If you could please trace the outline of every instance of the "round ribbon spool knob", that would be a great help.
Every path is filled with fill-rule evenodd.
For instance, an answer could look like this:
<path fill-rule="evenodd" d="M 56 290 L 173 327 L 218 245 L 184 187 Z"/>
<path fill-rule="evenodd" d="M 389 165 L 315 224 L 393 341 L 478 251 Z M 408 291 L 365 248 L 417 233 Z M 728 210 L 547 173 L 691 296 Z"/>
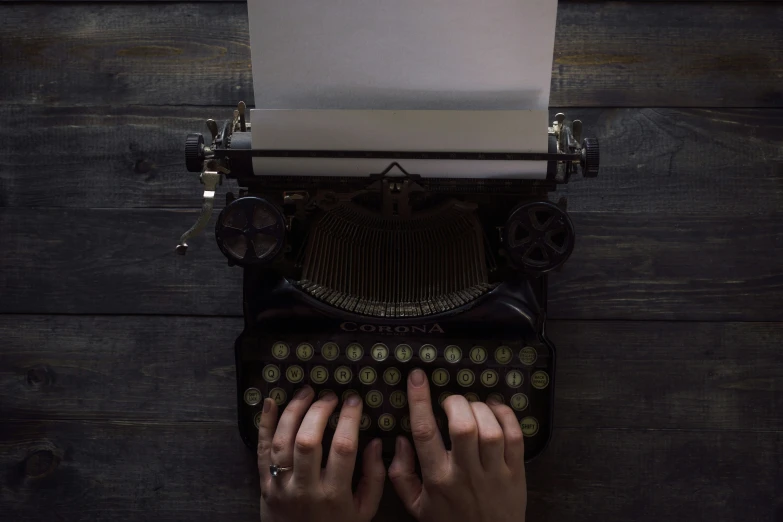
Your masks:
<path fill-rule="evenodd" d="M 280 252 L 285 242 L 285 223 L 284 216 L 276 206 L 264 199 L 257 197 L 249 196 L 234 200 L 224 208 L 217 219 L 215 235 L 219 249 L 230 261 L 241 266 L 260 265 L 272 262 Z"/>
<path fill-rule="evenodd" d="M 205 158 L 204 153 L 204 148 L 205 142 L 202 134 L 198 133 L 193 133 L 186 136 L 185 151 L 185 159 L 186 169 L 190 172 L 201 172 L 203 169 L 203 163 Z"/>
<path fill-rule="evenodd" d="M 514 264 L 521 268 L 534 272 L 543 273 L 558 268 L 568 259 L 573 249 L 575 238 L 573 225 L 567 213 L 554 204 L 546 201 L 540 201 L 519 205 L 510 215 L 505 226 L 505 237 L 506 247 Z"/>

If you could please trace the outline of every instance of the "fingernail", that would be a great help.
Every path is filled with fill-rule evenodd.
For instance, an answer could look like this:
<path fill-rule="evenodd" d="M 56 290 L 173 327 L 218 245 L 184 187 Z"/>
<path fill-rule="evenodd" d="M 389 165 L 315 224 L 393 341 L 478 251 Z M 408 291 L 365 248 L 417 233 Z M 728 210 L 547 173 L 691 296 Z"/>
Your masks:
<path fill-rule="evenodd" d="M 398 436 L 396 439 L 395 448 L 395 453 L 399 454 L 403 451 L 402 436 Z"/>
<path fill-rule="evenodd" d="M 262 413 L 267 413 L 270 411 L 272 403 L 272 398 L 268 398 L 264 400 Z"/>
<path fill-rule="evenodd" d="M 355 407 L 353 406 L 358 406 L 361 402 L 361 397 L 357 394 L 350 394 L 345 400 L 345 405 L 348 406 Z"/>
<path fill-rule="evenodd" d="M 414 369 L 410 375 L 410 381 L 413 386 L 418 387 L 422 386 L 426 381 L 426 375 L 423 370 L 419 369 Z"/>
<path fill-rule="evenodd" d="M 376 439 L 373 441 L 374 447 L 372 451 L 377 458 L 381 458 L 382 450 L 382 443 L 380 439 Z"/>
<path fill-rule="evenodd" d="M 295 393 L 294 397 L 298 399 L 301 399 L 307 396 L 310 390 L 310 386 L 306 386 L 301 388 Z"/>
<path fill-rule="evenodd" d="M 487 404 L 493 405 L 497 405 L 500 404 L 500 401 L 496 400 L 498 399 L 494 397 L 489 397 L 487 400 Z"/>
<path fill-rule="evenodd" d="M 335 399 L 336 399 L 336 394 L 332 391 L 328 391 L 328 392 L 324 394 L 321 398 L 321 400 L 331 401 Z"/>

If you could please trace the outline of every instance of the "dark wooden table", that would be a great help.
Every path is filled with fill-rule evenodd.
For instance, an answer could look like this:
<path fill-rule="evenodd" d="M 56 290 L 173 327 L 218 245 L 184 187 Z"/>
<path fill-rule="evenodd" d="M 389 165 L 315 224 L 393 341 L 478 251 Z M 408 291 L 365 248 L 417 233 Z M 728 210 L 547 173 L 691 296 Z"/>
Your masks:
<path fill-rule="evenodd" d="M 128 2 L 0 2 L 0 469 L 0 519 L 12 521 L 256 521 L 259 497 L 254 460 L 240 441 L 235 424 L 235 385 L 232 342 L 241 329 L 240 271 L 227 269 L 210 233 L 195 242 L 186 259 L 172 254 L 177 238 L 196 218 L 200 186 L 182 167 L 184 134 L 204 130 L 204 119 L 224 116 L 239 99 L 253 104 L 245 3 L 238 2 L 138 3 Z M 553 67 L 552 110 L 583 119 L 587 133 L 603 140 L 601 178 L 565 187 L 579 244 L 566 268 L 551 279 L 551 333 L 559 349 L 555 431 L 549 450 L 529 467 L 529 521 L 783 521 L 783 28 L 783 4 L 741 2 L 561 2 Z M 389 487 L 379 520 L 407 519 Z"/>

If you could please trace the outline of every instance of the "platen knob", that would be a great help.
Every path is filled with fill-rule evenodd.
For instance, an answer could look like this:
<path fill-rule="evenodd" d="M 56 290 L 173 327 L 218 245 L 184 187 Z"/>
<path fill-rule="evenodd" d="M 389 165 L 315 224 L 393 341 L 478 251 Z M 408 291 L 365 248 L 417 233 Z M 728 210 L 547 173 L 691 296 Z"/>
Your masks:
<path fill-rule="evenodd" d="M 582 155 L 581 164 L 583 175 L 584 177 L 589 178 L 597 177 L 599 168 L 599 143 L 597 138 L 585 138 L 582 143 Z"/>
<path fill-rule="evenodd" d="M 201 172 L 203 168 L 204 154 L 204 139 L 202 134 L 198 133 L 192 133 L 187 136 L 185 146 L 185 155 L 186 169 L 190 172 Z"/>

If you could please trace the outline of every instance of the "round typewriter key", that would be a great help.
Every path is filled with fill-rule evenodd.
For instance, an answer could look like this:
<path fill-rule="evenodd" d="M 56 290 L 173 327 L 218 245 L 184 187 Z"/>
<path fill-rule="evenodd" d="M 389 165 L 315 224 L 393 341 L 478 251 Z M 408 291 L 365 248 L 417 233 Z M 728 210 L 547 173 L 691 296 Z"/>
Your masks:
<path fill-rule="evenodd" d="M 327 389 L 322 389 L 318 394 L 318 399 L 320 399 L 330 393 L 334 393 L 333 390 Z"/>
<path fill-rule="evenodd" d="M 520 352 L 519 357 L 521 362 L 526 365 L 533 365 L 537 359 L 537 353 L 535 349 L 528 346 L 523 348 Z"/>
<path fill-rule="evenodd" d="M 429 344 L 425 344 L 420 347 L 419 354 L 420 359 L 425 362 L 430 362 L 436 359 L 437 355 L 437 349 L 433 345 Z"/>
<path fill-rule="evenodd" d="M 389 355 L 389 349 L 385 344 L 381 343 L 376 343 L 371 349 L 371 355 L 373 359 L 380 362 L 385 360 Z"/>
<path fill-rule="evenodd" d="M 313 357 L 314 353 L 314 349 L 312 345 L 308 343 L 302 343 L 297 346 L 296 350 L 296 354 L 297 358 L 303 361 L 308 361 Z"/>
<path fill-rule="evenodd" d="M 393 367 L 389 367 L 384 371 L 383 378 L 385 383 L 391 386 L 393 386 L 399 383 L 401 378 L 401 373 L 398 369 Z"/>
<path fill-rule="evenodd" d="M 547 373 L 543 371 L 537 371 L 531 375 L 531 383 L 534 388 L 539 389 L 543 389 L 547 387 L 549 383 L 549 377 Z"/>
<path fill-rule="evenodd" d="M 328 379 L 329 373 L 327 368 L 319 365 L 312 368 L 310 372 L 310 379 L 313 383 L 317 384 L 321 384 L 325 383 Z"/>
<path fill-rule="evenodd" d="M 431 379 L 433 383 L 439 386 L 444 386 L 449 382 L 450 376 L 447 370 L 441 368 L 437 368 L 432 372 Z"/>
<path fill-rule="evenodd" d="M 365 399 L 366 404 L 371 407 L 376 408 L 380 406 L 383 402 L 383 396 L 381 392 L 377 390 L 371 390 L 366 394 Z"/>
<path fill-rule="evenodd" d="M 477 402 L 481 399 L 479 397 L 476 393 L 470 392 L 467 393 L 463 395 L 467 400 L 469 402 Z"/>
<path fill-rule="evenodd" d="M 539 424 L 536 418 L 532 417 L 524 417 L 520 422 L 520 426 L 522 430 L 524 436 L 529 437 L 535 436 L 539 430 Z"/>
<path fill-rule="evenodd" d="M 395 425 L 396 421 L 393 415 L 385 413 L 380 416 L 378 420 L 378 424 L 381 429 L 385 431 L 389 431 L 393 429 Z"/>
<path fill-rule="evenodd" d="M 349 360 L 354 362 L 358 361 L 362 358 L 363 354 L 363 348 L 361 344 L 357 343 L 350 343 L 346 348 L 346 356 Z"/>
<path fill-rule="evenodd" d="M 481 346 L 474 346 L 469 353 L 469 358 L 473 363 L 480 364 L 485 362 L 487 358 L 487 352 L 485 348 Z"/>
<path fill-rule="evenodd" d="M 447 362 L 452 363 L 456 363 L 460 361 L 462 357 L 462 352 L 459 346 L 454 345 L 450 345 L 445 348 L 444 353 L 444 357 Z"/>
<path fill-rule="evenodd" d="M 513 356 L 513 352 L 510 347 L 506 346 L 500 346 L 495 350 L 494 357 L 497 363 L 502 364 L 506 364 L 512 360 Z"/>
<path fill-rule="evenodd" d="M 506 374 L 505 379 L 508 386 L 512 388 L 517 388 L 522 385 L 523 381 L 524 381 L 524 377 L 522 372 L 518 370 L 511 370 Z"/>
<path fill-rule="evenodd" d="M 499 378 L 497 372 L 491 369 L 487 369 L 482 372 L 480 378 L 481 383 L 486 387 L 494 387 L 497 383 Z"/>
<path fill-rule="evenodd" d="M 359 372 L 359 379 L 361 383 L 366 385 L 370 385 L 374 383 L 377 377 L 376 370 L 370 366 L 362 368 Z"/>
<path fill-rule="evenodd" d="M 334 378 L 338 383 L 343 384 L 347 384 L 351 381 L 352 377 L 352 373 L 351 369 L 345 366 L 340 366 L 334 370 Z"/>
<path fill-rule="evenodd" d="M 411 432 L 411 428 L 410 419 L 408 416 L 404 416 L 401 420 L 401 428 L 407 432 Z"/>
<path fill-rule="evenodd" d="M 474 383 L 475 377 L 473 371 L 468 369 L 461 369 L 457 375 L 457 383 L 464 387 L 469 387 Z"/>
<path fill-rule="evenodd" d="M 280 370 L 276 365 L 272 364 L 267 364 L 264 368 L 262 372 L 263 379 L 267 382 L 271 383 L 275 382 L 279 379 L 280 375 Z"/>
<path fill-rule="evenodd" d="M 326 360 L 331 361 L 335 360 L 339 355 L 340 351 L 339 347 L 336 343 L 332 342 L 328 342 L 323 345 L 321 349 L 321 354 Z"/>
<path fill-rule="evenodd" d="M 262 413 L 263 412 L 260 412 L 256 413 L 253 420 L 254 426 L 258 429 L 260 424 Z"/>
<path fill-rule="evenodd" d="M 403 363 L 407 362 L 411 360 L 413 354 L 413 350 L 409 345 L 405 344 L 399 344 L 395 349 L 395 357 L 398 361 Z"/>
<path fill-rule="evenodd" d="M 349 390 L 345 390 L 342 395 L 342 400 L 344 401 L 351 395 L 358 395 L 358 393 L 356 390 L 352 389 L 347 389 Z"/>
<path fill-rule="evenodd" d="M 281 342 L 277 342 L 272 345 L 271 353 L 274 357 L 281 360 L 285 359 L 289 354 L 290 350 L 288 344 Z"/>
<path fill-rule="evenodd" d="M 368 429 L 371 425 L 371 419 L 369 415 L 365 413 L 363 413 L 361 417 L 360 424 L 360 430 L 364 431 Z"/>
<path fill-rule="evenodd" d="M 244 400 L 248 405 L 253 406 L 257 405 L 261 400 L 261 396 L 262 398 L 261 392 L 256 388 L 252 387 L 247 389 L 244 393 Z"/>
<path fill-rule="evenodd" d="M 286 393 L 283 389 L 279 388 L 273 388 L 269 393 L 269 395 L 275 402 L 278 406 L 282 406 L 286 401 L 287 397 Z"/>
<path fill-rule="evenodd" d="M 336 429 L 338 425 L 340 413 L 338 412 L 334 412 L 330 417 L 328 422 L 330 427 L 333 429 Z"/>
<path fill-rule="evenodd" d="M 487 400 L 493 399 L 497 402 L 501 404 L 504 404 L 505 402 L 504 398 L 501 394 L 497 393 L 490 393 L 487 398 Z"/>
<path fill-rule="evenodd" d="M 443 405 L 442 404 L 446 398 L 447 398 L 452 395 L 453 395 L 453 393 L 448 391 L 444 391 L 446 392 L 441 393 L 438 400 L 439 404 Z"/>
<path fill-rule="evenodd" d="M 528 403 L 528 399 L 526 395 L 522 393 L 517 393 L 512 396 L 510 403 L 512 408 L 517 411 L 522 411 L 527 408 Z"/>
<path fill-rule="evenodd" d="M 300 366 L 296 365 L 290 365 L 286 370 L 286 377 L 289 382 L 294 383 L 298 383 L 302 381 L 304 376 L 304 371 Z"/>
<path fill-rule="evenodd" d="M 397 408 L 403 408 L 407 403 L 406 393 L 401 390 L 397 390 L 392 392 L 390 396 L 389 400 L 392 405 Z"/>

